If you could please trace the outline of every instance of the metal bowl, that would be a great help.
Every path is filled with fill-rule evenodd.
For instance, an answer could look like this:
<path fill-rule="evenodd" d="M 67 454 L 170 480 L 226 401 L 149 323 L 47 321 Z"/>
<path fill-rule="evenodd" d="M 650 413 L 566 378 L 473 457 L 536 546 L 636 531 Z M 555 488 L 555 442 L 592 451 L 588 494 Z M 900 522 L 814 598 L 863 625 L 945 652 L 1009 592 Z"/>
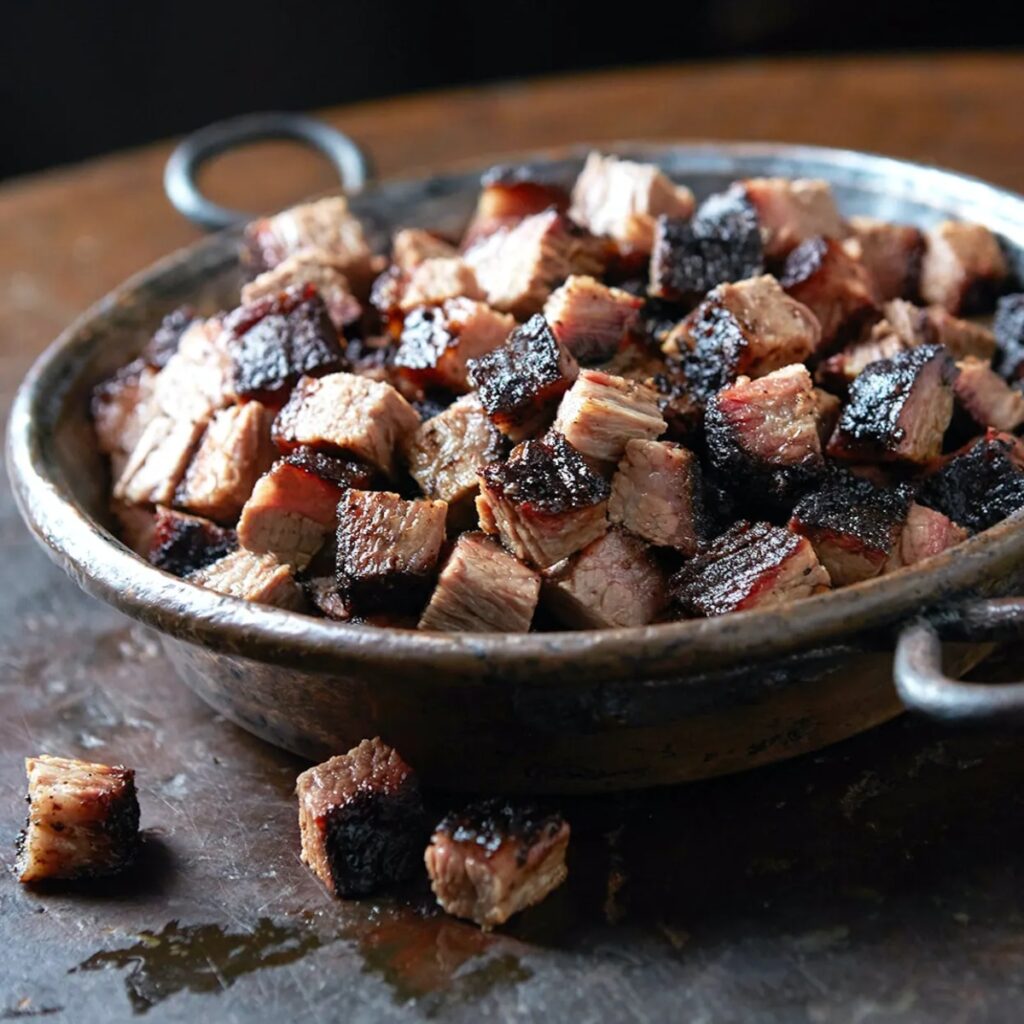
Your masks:
<path fill-rule="evenodd" d="M 1024 532 L 1021 514 L 914 568 L 779 608 L 640 628 L 519 635 L 480 634 L 442 635 L 341 624 L 217 595 L 156 570 L 121 544 L 107 527 L 108 482 L 88 420 L 88 395 L 95 382 L 136 355 L 162 315 L 184 302 L 209 311 L 234 304 L 239 284 L 238 229 L 229 229 L 172 255 L 124 284 L 69 327 L 37 361 L 16 396 L 8 435 L 10 471 L 20 510 L 35 536 L 83 589 L 161 631 L 166 652 L 186 682 L 223 715 L 273 743 L 314 759 L 346 749 L 363 737 L 379 734 L 397 746 L 431 785 L 496 791 L 575 792 L 636 788 L 734 771 L 821 747 L 891 718 L 903 708 L 893 684 L 893 652 L 901 629 L 898 680 L 903 701 L 933 714 L 976 718 L 1021 714 L 1021 690 L 960 684 L 942 672 L 937 631 L 947 630 L 966 643 L 947 648 L 945 672 L 953 676 L 986 653 L 985 641 L 1022 629 L 1024 602 L 991 600 L 1019 586 L 1024 575 Z M 607 148 L 630 158 L 653 161 L 703 197 L 737 178 L 758 175 L 809 176 L 830 180 L 842 210 L 924 225 L 949 217 L 979 220 L 999 233 L 1017 270 L 1024 266 L 1024 199 L 964 176 L 862 153 L 767 144 L 623 144 Z M 351 198 L 380 246 L 394 227 L 414 224 L 456 232 L 472 211 L 482 166 L 464 172 L 381 183 Z M 512 158 L 550 179 L 571 183 L 587 147 Z"/>

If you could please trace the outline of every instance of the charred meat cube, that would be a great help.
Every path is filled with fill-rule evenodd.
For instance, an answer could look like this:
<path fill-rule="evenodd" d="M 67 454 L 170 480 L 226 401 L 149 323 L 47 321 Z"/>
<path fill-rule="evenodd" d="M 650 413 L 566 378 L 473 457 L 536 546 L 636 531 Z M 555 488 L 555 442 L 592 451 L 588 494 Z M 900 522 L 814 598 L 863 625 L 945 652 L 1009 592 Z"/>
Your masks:
<path fill-rule="evenodd" d="M 614 527 L 572 557 L 548 570 L 544 577 L 543 600 L 545 605 L 559 621 L 571 628 L 594 629 L 640 626 L 653 622 L 668 604 L 667 579 L 644 541 L 620 528 Z"/>
<path fill-rule="evenodd" d="M 874 295 L 880 301 L 914 298 L 917 294 L 924 248 L 924 237 L 919 229 L 909 225 L 897 224 L 870 217 L 854 216 L 849 219 L 848 226 L 851 233 L 842 245 L 850 257 L 860 262 L 867 270 L 872 282 Z"/>
<path fill-rule="evenodd" d="M 392 263 L 401 271 L 407 273 L 428 260 L 436 258 L 450 258 L 458 255 L 456 247 L 432 233 L 418 228 L 408 228 L 397 231 L 392 241 Z"/>
<path fill-rule="evenodd" d="M 583 275 L 572 275 L 548 299 L 544 306 L 543 315 L 558 341 L 577 359 L 583 362 L 599 362 L 611 358 L 638 327 L 643 300 L 621 289 L 609 287 L 591 277 Z"/>
<path fill-rule="evenodd" d="M 191 458 L 205 430 L 206 422 L 187 419 L 176 420 L 164 414 L 158 414 L 149 421 L 124 465 L 113 491 L 114 499 L 130 504 L 171 504 Z"/>
<path fill-rule="evenodd" d="M 957 403 L 968 415 L 973 423 L 982 427 L 992 427 L 1000 431 L 1013 432 L 1024 422 L 1024 394 L 1010 387 L 1002 377 L 993 370 L 987 361 L 971 358 L 957 362 L 959 372 L 954 383 L 954 392 Z"/>
<path fill-rule="evenodd" d="M 926 232 L 926 248 L 921 270 L 921 295 L 926 302 L 940 305 L 952 313 L 985 312 L 991 306 L 1007 275 L 1007 264 L 998 240 L 987 228 L 979 224 L 965 222 L 945 221 Z"/>
<path fill-rule="evenodd" d="M 297 446 L 284 457 L 284 462 L 317 476 L 342 488 L 355 488 L 365 490 L 371 490 L 384 482 L 380 472 L 374 467 L 354 459 L 337 456 L 306 446 Z"/>
<path fill-rule="evenodd" d="M 987 529 L 1024 507 L 1024 442 L 1014 436 L 990 429 L 985 435 L 953 458 L 925 481 L 918 498 L 921 503 L 941 512 L 954 522 L 974 533 Z"/>
<path fill-rule="evenodd" d="M 954 358 L 974 357 L 989 360 L 996 354 L 996 340 L 991 330 L 977 323 L 954 316 L 940 306 L 934 305 L 922 308 L 905 301 L 893 300 L 882 307 L 886 320 L 908 349 L 924 344 L 939 344 L 944 346 Z"/>
<path fill-rule="evenodd" d="M 240 548 L 215 562 L 188 575 L 188 581 L 221 594 L 256 603 L 266 604 L 292 610 L 303 610 L 305 603 L 302 591 L 290 567 L 281 563 L 272 554 L 256 554 Z"/>
<path fill-rule="evenodd" d="M 229 338 L 219 317 L 206 320 L 195 320 L 181 335 L 177 349 L 157 376 L 154 385 L 154 400 L 159 410 L 175 419 L 205 422 L 213 412 L 230 404 L 235 398 L 232 385 L 232 361 L 229 349 Z"/>
<path fill-rule="evenodd" d="M 546 568 L 588 545 L 607 529 L 606 508 L 611 489 L 604 477 L 595 472 L 561 434 L 552 431 L 542 439 L 527 441 L 515 447 L 507 460 L 492 462 L 481 471 L 477 506 L 482 531 L 499 536 L 505 546 L 519 558 L 541 569 Z"/>
<path fill-rule="evenodd" d="M 328 576 L 318 576 L 305 579 L 302 584 L 304 593 L 310 605 L 326 617 L 335 621 L 347 622 L 353 619 L 352 608 L 338 590 L 336 575 L 332 574 Z"/>
<path fill-rule="evenodd" d="M 817 351 L 821 338 L 821 330 L 816 317 L 806 306 L 787 295 L 773 276 L 765 275 L 745 281 L 717 286 L 686 320 L 689 348 L 683 354 L 683 368 L 692 395 L 704 400 L 742 375 L 756 378 L 793 363 L 801 362 Z"/>
<path fill-rule="evenodd" d="M 99 451 L 115 458 L 114 463 L 115 476 L 123 466 L 123 459 L 130 454 L 155 411 L 154 391 L 157 371 L 140 360 L 135 360 L 93 389 L 91 411 Z"/>
<path fill-rule="evenodd" d="M 704 294 L 719 284 L 758 276 L 764 273 L 764 251 L 758 216 L 753 206 L 740 191 L 731 191 L 710 197 L 701 206 L 691 221 L 663 216 L 658 218 L 650 266 L 650 294 L 664 299 L 681 300 Z"/>
<path fill-rule="evenodd" d="M 197 319 L 192 307 L 182 306 L 166 315 L 143 351 L 142 359 L 145 364 L 156 370 L 162 369 L 176 352 L 184 333 Z"/>
<path fill-rule="evenodd" d="M 482 187 L 474 214 L 463 239 L 463 248 L 467 249 L 499 229 L 513 227 L 529 216 L 553 209 L 564 214 L 569 206 L 569 193 L 559 185 L 537 180 L 531 176 L 528 169 L 515 167 L 494 167 L 482 177 Z"/>
<path fill-rule="evenodd" d="M 917 563 L 942 552 L 966 539 L 969 533 L 941 513 L 915 502 L 910 505 L 906 520 L 897 543 L 892 550 L 883 570 L 886 573 Z"/>
<path fill-rule="evenodd" d="M 360 613 L 378 609 L 398 610 L 418 607 L 429 592 L 445 535 L 447 507 L 445 501 L 423 500 L 405 501 L 392 492 L 369 492 L 350 489 L 342 494 L 337 510 L 337 572 L 339 593 Z"/>
<path fill-rule="evenodd" d="M 121 765 L 112 766 L 47 755 L 26 758 L 29 811 L 26 825 L 18 840 L 17 873 L 22 883 L 106 875 L 120 871 L 134 859 L 139 845 L 139 809 L 133 771 Z"/>
<path fill-rule="evenodd" d="M 664 433 L 667 425 L 661 414 L 657 392 L 644 384 L 608 374 L 598 370 L 582 370 L 560 403 L 553 428 L 563 435 L 570 445 L 585 456 L 603 463 L 618 462 L 629 439 L 654 439 Z"/>
<path fill-rule="evenodd" d="M 663 214 L 679 218 L 688 218 L 694 211 L 693 193 L 686 186 L 676 185 L 655 165 L 625 160 L 591 151 L 573 188 L 569 215 L 596 235 L 610 237 L 624 253 L 637 252 L 648 255 L 653 248 L 656 219 Z"/>
<path fill-rule="evenodd" d="M 532 805 L 515 805 L 496 799 L 475 803 L 454 814 L 448 815 L 437 827 L 425 852 L 425 863 L 438 904 L 449 914 L 472 920 L 486 930 L 503 923 L 511 916 L 541 901 L 567 878 L 565 859 L 570 835 L 569 826 L 559 814 L 544 814 Z"/>
<path fill-rule="evenodd" d="M 660 409 L 667 425 L 667 437 L 684 442 L 690 441 L 699 436 L 703 426 L 704 408 L 703 401 L 689 385 L 681 361 L 673 358 L 667 358 L 663 367 L 646 382 L 658 392 Z"/>
<path fill-rule="evenodd" d="M 394 749 L 375 737 L 300 774 L 296 780 L 302 860 L 333 895 L 348 899 L 371 894 L 409 878 L 416 867 L 424 833 L 423 806 L 416 774 Z"/>
<path fill-rule="evenodd" d="M 392 361 L 400 375 L 421 387 L 446 389 L 458 393 L 467 390 L 466 370 L 469 360 L 480 358 L 504 343 L 516 326 L 515 319 L 510 315 L 496 312 L 485 304 L 466 298 L 454 298 L 435 308 L 421 307 L 409 312 L 404 321 L 399 346 Z"/>
<path fill-rule="evenodd" d="M 439 575 L 437 586 L 419 622 L 419 629 L 449 632 L 477 631 L 524 632 L 529 630 L 540 592 L 540 576 L 503 549 L 491 538 L 476 532 L 461 535 Z"/>
<path fill-rule="evenodd" d="M 674 548 L 687 556 L 695 554 L 700 540 L 702 519 L 700 465 L 690 450 L 672 442 L 634 439 L 627 443 L 623 458 L 612 481 L 608 511 L 610 520 L 654 545 Z"/>
<path fill-rule="evenodd" d="M 754 178 L 736 183 L 732 188 L 747 200 L 756 210 L 764 238 L 765 254 L 769 260 L 781 259 L 802 242 L 818 236 L 833 239 L 843 238 L 845 230 L 828 182 L 815 179 Z"/>
<path fill-rule="evenodd" d="M 1024 292 L 1003 297 L 998 301 L 993 326 L 994 333 L 998 348 L 995 364 L 1002 375 L 1010 381 L 1018 380 L 1024 378 Z"/>
<path fill-rule="evenodd" d="M 870 364 L 851 384 L 848 399 L 828 447 L 828 455 L 855 462 L 890 461 L 922 465 L 940 454 L 944 435 L 950 423 L 953 410 L 953 385 L 957 369 L 943 347 L 928 345 Z"/>
<path fill-rule="evenodd" d="M 844 586 L 880 575 L 896 548 L 906 521 L 912 497 L 912 489 L 906 485 L 889 488 L 878 487 L 870 481 L 838 470 L 822 487 L 801 499 L 794 509 L 789 528 L 810 540 L 819 559 L 827 570 L 834 586 Z"/>
<path fill-rule="evenodd" d="M 319 378 L 302 377 L 275 421 L 273 431 L 278 448 L 284 451 L 303 445 L 338 453 L 346 453 L 379 468 L 389 474 L 393 471 L 395 451 L 398 445 L 419 426 L 419 416 L 406 400 L 390 385 L 353 374 L 338 373 Z"/>
<path fill-rule="evenodd" d="M 821 326 L 821 347 L 828 349 L 844 339 L 857 335 L 865 324 L 879 315 L 871 280 L 864 266 L 849 255 L 840 243 L 832 239 L 817 237 L 803 242 L 789 253 L 780 283 L 787 293 L 811 310 Z"/>
<path fill-rule="evenodd" d="M 234 530 L 221 527 L 206 519 L 190 515 L 160 506 L 156 511 L 154 526 L 148 549 L 148 560 L 156 567 L 179 577 L 184 577 L 217 561 L 237 548 L 237 538 Z"/>
<path fill-rule="evenodd" d="M 569 387 L 578 374 L 578 365 L 570 353 L 560 345 L 544 318 L 538 314 L 511 333 L 505 344 L 485 355 L 468 363 L 468 377 L 488 415 L 501 431 L 514 440 L 525 438 L 543 428 L 550 419 L 555 404 Z"/>

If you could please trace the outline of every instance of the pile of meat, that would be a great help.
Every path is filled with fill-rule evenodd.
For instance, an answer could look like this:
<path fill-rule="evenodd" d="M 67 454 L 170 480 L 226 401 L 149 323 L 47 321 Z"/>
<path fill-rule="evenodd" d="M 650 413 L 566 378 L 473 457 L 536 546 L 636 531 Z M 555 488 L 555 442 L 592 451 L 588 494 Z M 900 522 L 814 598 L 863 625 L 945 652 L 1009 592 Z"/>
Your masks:
<path fill-rule="evenodd" d="M 224 594 L 348 621 L 445 631 L 620 627 L 776 605 L 914 565 L 1024 507 L 1024 309 L 999 240 L 979 223 L 943 222 L 926 229 L 839 214 L 828 185 L 818 180 L 748 179 L 700 202 L 655 167 L 594 153 L 570 192 L 511 169 L 486 176 L 475 214 L 459 241 L 411 227 L 394 234 L 389 261 L 371 251 L 360 223 L 341 197 L 322 200 L 249 225 L 245 257 L 252 274 L 237 309 L 206 318 L 179 309 L 167 317 L 141 356 L 95 390 L 94 413 L 99 446 L 112 463 L 114 512 L 125 540 L 159 567 Z"/>

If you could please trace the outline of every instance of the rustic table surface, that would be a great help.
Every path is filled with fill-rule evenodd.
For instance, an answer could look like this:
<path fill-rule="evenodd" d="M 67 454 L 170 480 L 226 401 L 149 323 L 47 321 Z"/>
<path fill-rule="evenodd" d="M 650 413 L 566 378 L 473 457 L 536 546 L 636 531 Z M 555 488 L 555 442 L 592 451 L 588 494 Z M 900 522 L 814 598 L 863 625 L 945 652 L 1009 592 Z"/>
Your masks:
<path fill-rule="evenodd" d="M 29 541 L 5 486 L 0 501 L 3 572 L 0 595 L 0 831 L 0 1020 L 40 1016 L 86 1024 L 144 1015 L 155 1021 L 396 1021 L 428 1016 L 456 1020 L 924 1022 L 1018 1020 L 1024 987 L 1024 760 L 1013 736 L 954 732 L 905 719 L 825 752 L 743 776 L 670 790 L 567 803 L 575 834 L 568 884 L 543 905 L 490 936 L 432 911 L 425 883 L 379 903 L 334 903 L 300 864 L 292 785 L 301 764 L 221 721 L 178 684 L 150 634 L 78 592 Z M 1024 58 L 989 56 L 766 62 L 659 69 L 500 86 L 361 105 L 325 115 L 368 147 L 382 176 L 503 152 L 585 140 L 710 138 L 784 140 L 873 150 L 955 168 L 1024 192 Z M 5 409 L 29 361 L 73 316 L 128 274 L 196 236 L 161 196 L 161 172 L 170 145 L 161 145 L 0 187 L 0 395 Z M 138 767 L 146 853 L 128 876 L 101 884 L 28 891 L 14 881 L 12 843 L 23 818 L 22 756 L 44 750 Z M 228 157 L 205 175 L 214 196 L 256 209 L 277 206 L 332 186 L 330 171 L 316 159 L 279 144 Z M 987 672 L 1014 671 L 1012 655 Z"/>

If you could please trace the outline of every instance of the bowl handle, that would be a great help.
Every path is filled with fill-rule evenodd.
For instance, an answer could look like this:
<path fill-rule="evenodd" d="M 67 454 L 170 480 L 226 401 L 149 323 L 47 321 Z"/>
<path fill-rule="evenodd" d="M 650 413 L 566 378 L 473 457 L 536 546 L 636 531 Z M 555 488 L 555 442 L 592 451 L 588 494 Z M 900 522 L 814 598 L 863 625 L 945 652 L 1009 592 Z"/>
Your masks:
<path fill-rule="evenodd" d="M 1004 684 L 990 684 L 958 681 L 947 677 L 942 670 L 940 633 L 948 638 L 978 642 L 1014 639 L 1024 639 L 1024 597 L 972 600 L 957 607 L 939 623 L 921 618 L 905 626 L 899 636 L 895 656 L 894 679 L 899 698 L 908 709 L 936 719 L 960 723 L 1024 724 L 1024 681 Z"/>
<path fill-rule="evenodd" d="M 240 116 L 211 124 L 187 136 L 172 152 L 164 170 L 164 189 L 169 200 L 178 211 L 196 225 L 206 230 L 217 230 L 253 219 L 253 215 L 216 204 L 201 193 L 195 177 L 202 165 L 215 156 L 233 148 L 268 139 L 291 139 L 319 151 L 334 165 L 346 193 L 358 193 L 372 176 L 371 162 L 359 145 L 347 135 L 322 122 L 301 114 L 282 112 L 267 112 Z"/>

